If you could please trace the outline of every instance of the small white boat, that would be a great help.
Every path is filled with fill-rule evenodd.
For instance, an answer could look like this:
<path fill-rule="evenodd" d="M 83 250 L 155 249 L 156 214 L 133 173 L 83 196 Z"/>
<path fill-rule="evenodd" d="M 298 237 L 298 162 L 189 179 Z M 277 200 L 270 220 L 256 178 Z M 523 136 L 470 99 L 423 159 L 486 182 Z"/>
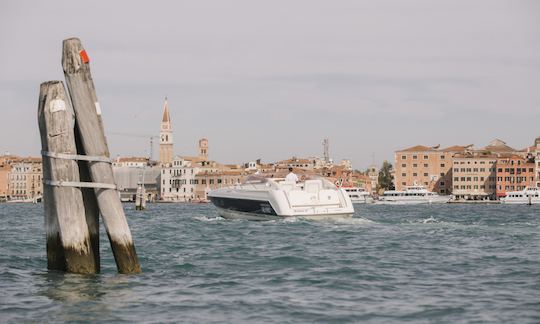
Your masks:
<path fill-rule="evenodd" d="M 505 204 L 540 204 L 540 188 L 528 187 L 521 191 L 515 191 L 507 192 L 505 197 L 501 197 L 500 201 Z"/>
<path fill-rule="evenodd" d="M 433 192 L 428 191 L 425 187 L 421 186 L 407 186 L 404 191 L 400 191 L 394 190 L 385 191 L 383 195 L 379 196 L 377 203 L 388 204 L 426 204 L 447 203 L 451 200 L 451 196 L 441 196 Z"/>
<path fill-rule="evenodd" d="M 366 191 L 365 190 L 364 188 L 356 187 L 344 187 L 343 189 L 346 191 L 350 198 L 352 203 L 355 204 L 360 204 L 373 203 L 374 199 L 370 193 Z"/>
<path fill-rule="evenodd" d="M 249 176 L 244 183 L 229 187 L 216 189 L 209 192 L 208 197 L 217 208 L 220 215 L 225 218 L 232 219 L 265 220 L 280 219 L 290 217 L 298 217 L 312 219 L 347 218 L 352 217 L 354 210 L 351 200 L 344 189 L 340 189 L 326 179 L 313 176 L 302 182 L 296 183 L 280 178 L 268 178 L 260 176 Z"/>

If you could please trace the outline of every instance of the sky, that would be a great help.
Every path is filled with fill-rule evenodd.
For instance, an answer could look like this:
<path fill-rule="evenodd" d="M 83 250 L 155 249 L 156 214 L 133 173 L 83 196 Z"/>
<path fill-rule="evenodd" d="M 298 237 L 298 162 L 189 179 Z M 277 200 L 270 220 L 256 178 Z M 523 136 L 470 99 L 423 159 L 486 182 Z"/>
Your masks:
<path fill-rule="evenodd" d="M 335 161 L 350 159 L 354 168 L 365 169 L 371 164 L 394 159 L 394 151 L 415 145 L 444 146 L 473 144 L 480 148 L 496 137 L 517 148 L 529 147 L 540 134 L 540 1 L 501 0 L 322 1 L 318 0 L 230 1 L 0 1 L 0 152 L 38 156 L 41 147 L 37 122 L 39 86 L 43 81 L 64 79 L 61 64 L 62 39 L 78 36 L 89 54 L 92 74 L 102 110 L 111 156 L 147 156 L 150 150 L 148 136 L 159 134 L 164 98 L 168 100 L 174 132 L 175 155 L 195 155 L 198 138 L 209 138 L 209 158 L 224 163 L 241 163 L 258 159 L 271 162 L 295 156 L 322 156 L 322 139 L 329 138 L 331 156 Z M 158 146 L 154 144 L 154 157 L 158 157 Z"/>

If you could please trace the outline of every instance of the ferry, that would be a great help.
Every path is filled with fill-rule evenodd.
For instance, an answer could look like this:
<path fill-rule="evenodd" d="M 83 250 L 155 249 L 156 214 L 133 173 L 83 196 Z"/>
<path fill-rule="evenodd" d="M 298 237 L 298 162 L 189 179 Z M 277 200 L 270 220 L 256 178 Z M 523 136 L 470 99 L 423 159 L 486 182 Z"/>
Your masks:
<path fill-rule="evenodd" d="M 361 204 L 372 203 L 375 201 L 374 200 L 370 193 L 366 191 L 365 190 L 364 188 L 354 187 L 344 187 L 343 189 L 346 191 L 350 198 L 352 203 L 355 204 Z"/>
<path fill-rule="evenodd" d="M 281 219 L 289 217 L 297 217 L 311 219 L 350 218 L 354 213 L 354 208 L 348 194 L 342 188 L 338 188 L 331 182 L 321 177 L 311 176 L 302 182 L 287 181 L 283 178 L 270 178 L 254 175 L 249 177 L 242 183 L 234 186 L 212 190 L 208 194 L 209 199 L 215 205 L 221 217 L 229 219 L 266 220 Z"/>
<path fill-rule="evenodd" d="M 421 186 L 407 186 L 404 191 L 400 191 L 394 190 L 385 191 L 384 194 L 379 197 L 377 203 L 386 204 L 426 204 L 447 203 L 451 200 L 451 196 L 441 196 L 433 192 L 428 191 L 425 187 Z"/>
<path fill-rule="evenodd" d="M 528 187 L 521 191 L 515 191 L 507 192 L 505 197 L 501 197 L 500 201 L 505 204 L 530 204 L 528 205 L 536 204 L 540 204 L 540 188 Z"/>

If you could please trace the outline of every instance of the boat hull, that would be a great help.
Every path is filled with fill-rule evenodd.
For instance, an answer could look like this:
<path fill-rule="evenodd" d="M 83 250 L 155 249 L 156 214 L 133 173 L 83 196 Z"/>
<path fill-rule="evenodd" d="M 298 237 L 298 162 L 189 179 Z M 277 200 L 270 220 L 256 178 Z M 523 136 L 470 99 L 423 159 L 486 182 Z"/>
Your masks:
<path fill-rule="evenodd" d="M 326 214 L 322 215 L 320 214 L 312 215 L 284 216 L 265 214 L 261 214 L 250 212 L 245 212 L 234 210 L 229 209 L 225 209 L 217 207 L 218 213 L 223 218 L 232 220 L 237 219 L 243 220 L 258 221 L 265 221 L 280 220 L 296 218 L 312 220 L 327 220 L 344 219 L 348 219 L 353 217 L 353 213 L 333 214 Z"/>
<path fill-rule="evenodd" d="M 425 199 L 419 200 L 421 199 L 415 200 L 376 200 L 375 203 L 378 204 L 399 205 L 403 205 L 424 204 L 444 204 L 449 202 L 451 198 L 443 199 L 437 199 L 429 200 Z"/>

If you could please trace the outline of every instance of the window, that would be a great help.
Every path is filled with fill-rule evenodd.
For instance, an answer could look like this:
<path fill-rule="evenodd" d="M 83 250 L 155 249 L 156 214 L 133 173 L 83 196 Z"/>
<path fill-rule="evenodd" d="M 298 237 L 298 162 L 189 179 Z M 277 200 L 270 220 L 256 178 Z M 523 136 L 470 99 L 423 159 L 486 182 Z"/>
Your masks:
<path fill-rule="evenodd" d="M 406 164 L 404 164 L 400 165 L 404 168 L 406 167 Z"/>
<path fill-rule="evenodd" d="M 402 177 L 406 177 L 406 173 L 402 173 L 402 175 L 401 173 Z"/>
<path fill-rule="evenodd" d="M 401 157 L 402 160 L 405 160 L 406 158 L 405 154 L 404 156 L 403 154 Z"/>
<path fill-rule="evenodd" d="M 414 165 L 413 163 L 413 167 L 417 167 L 417 166 L 416 162 Z"/>
<path fill-rule="evenodd" d="M 427 177 L 428 175 L 428 173 L 424 173 L 424 177 Z"/>
<path fill-rule="evenodd" d="M 441 162 L 440 167 L 444 167 L 443 168 L 446 166 L 444 165 L 446 164 L 442 163 Z"/>
<path fill-rule="evenodd" d="M 417 159 L 417 155 L 413 155 L 413 159 Z"/>
<path fill-rule="evenodd" d="M 428 165 L 429 164 L 424 164 L 424 168 L 425 166 L 427 169 Z"/>
<path fill-rule="evenodd" d="M 417 175 L 417 173 L 413 173 L 413 176 L 416 177 Z"/>
<path fill-rule="evenodd" d="M 444 171 L 443 173 L 442 171 L 440 174 L 441 177 L 444 177 L 445 175 Z"/>
<path fill-rule="evenodd" d="M 427 160 L 428 158 L 427 154 L 426 156 L 425 154 L 423 157 L 424 160 Z"/>
<path fill-rule="evenodd" d="M 443 160 L 446 158 L 444 157 L 446 156 L 442 155 L 441 154 L 440 159 L 444 159 Z"/>

